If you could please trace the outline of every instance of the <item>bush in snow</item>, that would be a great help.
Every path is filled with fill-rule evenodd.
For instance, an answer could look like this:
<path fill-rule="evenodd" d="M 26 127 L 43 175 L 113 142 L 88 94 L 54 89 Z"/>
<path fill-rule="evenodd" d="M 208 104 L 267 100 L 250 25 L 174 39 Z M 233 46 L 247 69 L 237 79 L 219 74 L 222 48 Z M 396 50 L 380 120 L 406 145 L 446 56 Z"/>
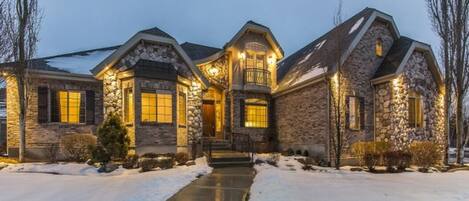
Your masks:
<path fill-rule="evenodd" d="M 146 153 L 141 156 L 144 158 L 154 158 L 158 157 L 158 154 L 149 152 L 150 153 Z"/>
<path fill-rule="evenodd" d="M 289 148 L 286 152 L 287 157 L 288 156 L 292 156 L 296 154 L 295 153 L 293 149 Z"/>
<path fill-rule="evenodd" d="M 187 153 L 183 152 L 180 152 L 175 155 L 175 159 L 179 166 L 180 165 L 185 165 L 188 160 L 189 162 L 189 155 Z"/>
<path fill-rule="evenodd" d="M 46 153 L 45 153 L 49 163 L 56 163 L 58 158 L 59 146 L 59 144 L 57 143 L 51 143 L 46 146 Z"/>
<path fill-rule="evenodd" d="M 63 152 L 68 160 L 80 162 L 83 162 L 87 160 L 91 157 L 91 153 L 89 149 L 90 146 L 95 146 L 97 141 L 96 136 L 89 134 L 70 134 L 72 135 L 67 135 L 62 137 L 60 142 L 62 146 L 63 150 Z"/>
<path fill-rule="evenodd" d="M 402 151 L 389 151 L 385 153 L 384 152 L 383 158 L 384 156 L 384 162 L 388 172 L 400 172 L 405 171 L 406 168 L 409 167 L 412 156 L 410 153 Z"/>
<path fill-rule="evenodd" d="M 390 144 L 386 142 L 368 142 L 358 141 L 360 142 L 353 143 L 351 146 L 350 153 L 351 151 L 352 156 L 358 159 L 359 165 L 366 165 L 365 158 L 365 154 L 368 153 L 373 153 L 377 154 L 381 156 L 390 149 Z"/>
<path fill-rule="evenodd" d="M 370 151 L 365 153 L 363 158 L 366 166 L 369 170 L 371 172 L 375 171 L 375 167 L 378 163 L 380 159 L 380 154 L 377 153 L 372 151 Z"/>
<path fill-rule="evenodd" d="M 422 141 L 418 142 L 413 142 L 410 147 L 410 151 L 412 152 L 413 156 L 413 160 L 414 164 L 423 168 L 422 171 L 427 172 L 428 168 L 437 163 L 441 155 L 438 144 L 428 141 Z"/>
<path fill-rule="evenodd" d="M 297 150 L 296 153 L 296 155 L 301 156 L 302 155 L 302 151 L 301 150 Z"/>
<path fill-rule="evenodd" d="M 119 115 L 114 114 L 110 114 L 101 126 L 97 130 L 98 143 L 97 147 L 93 148 L 94 150 L 92 151 L 94 159 L 99 162 L 104 163 L 108 162 L 111 159 L 123 159 L 127 154 L 130 141 L 129 137 L 127 135 L 127 130 L 120 119 Z"/>
<path fill-rule="evenodd" d="M 306 149 L 303 153 L 303 156 L 308 157 L 309 155 L 308 149 L 307 151 Z"/>
<path fill-rule="evenodd" d="M 166 156 L 164 155 L 159 155 L 158 157 L 152 158 L 147 158 L 143 157 L 139 159 L 139 165 L 141 168 L 141 172 L 145 172 L 150 171 L 156 168 L 167 169 L 169 169 L 173 167 L 175 162 L 174 157 L 169 156 L 171 155 L 166 154 Z"/>
<path fill-rule="evenodd" d="M 133 169 L 138 168 L 138 159 L 139 159 L 138 155 L 134 154 L 129 154 L 124 160 L 122 165 L 124 169 L 125 168 L 128 169 Z"/>

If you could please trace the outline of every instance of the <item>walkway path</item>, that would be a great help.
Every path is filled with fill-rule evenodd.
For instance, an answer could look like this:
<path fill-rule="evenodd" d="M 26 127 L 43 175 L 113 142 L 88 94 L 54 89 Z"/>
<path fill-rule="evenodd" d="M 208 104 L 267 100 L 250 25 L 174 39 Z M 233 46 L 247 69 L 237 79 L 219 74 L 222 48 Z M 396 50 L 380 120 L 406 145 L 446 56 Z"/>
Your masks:
<path fill-rule="evenodd" d="M 228 167 L 226 168 L 217 168 L 213 169 L 212 173 L 204 176 L 194 181 L 190 184 L 182 189 L 167 201 L 242 201 L 246 200 L 255 175 L 255 172 L 253 168 L 245 167 Z"/>

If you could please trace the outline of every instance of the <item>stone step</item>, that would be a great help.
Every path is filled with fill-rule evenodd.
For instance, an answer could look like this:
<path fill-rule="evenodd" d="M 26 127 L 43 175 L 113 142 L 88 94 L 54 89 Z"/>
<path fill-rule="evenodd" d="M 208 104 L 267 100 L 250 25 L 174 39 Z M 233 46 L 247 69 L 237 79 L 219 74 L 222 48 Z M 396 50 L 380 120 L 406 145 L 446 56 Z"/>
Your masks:
<path fill-rule="evenodd" d="M 209 164 L 210 166 L 215 168 L 230 167 L 252 167 L 253 165 L 254 164 L 249 161 L 240 161 L 234 162 L 236 161 L 233 161 L 229 162 L 213 162 Z"/>

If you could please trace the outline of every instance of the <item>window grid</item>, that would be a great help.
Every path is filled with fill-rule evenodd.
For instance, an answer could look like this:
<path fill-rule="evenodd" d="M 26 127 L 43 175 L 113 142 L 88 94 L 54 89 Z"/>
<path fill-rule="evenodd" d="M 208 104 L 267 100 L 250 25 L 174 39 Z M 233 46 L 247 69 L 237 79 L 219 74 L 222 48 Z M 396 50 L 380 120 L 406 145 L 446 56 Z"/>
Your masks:
<path fill-rule="evenodd" d="M 157 94 L 157 102 L 158 100 L 157 109 L 157 118 L 159 123 L 171 123 L 172 121 L 172 95 L 170 94 Z"/>
<path fill-rule="evenodd" d="M 245 109 L 245 127 L 260 128 L 267 128 L 268 126 L 268 113 L 267 104 L 262 104 L 267 102 L 266 101 L 257 99 L 248 99 L 244 102 L 246 102 Z M 259 104 L 254 104 L 257 103 Z"/>
<path fill-rule="evenodd" d="M 81 96 L 80 92 L 60 91 L 59 91 L 60 113 L 60 122 L 65 123 L 79 123 L 80 117 L 79 119 L 80 111 L 80 102 Z"/>
<path fill-rule="evenodd" d="M 157 117 L 156 108 L 156 94 L 154 93 L 143 93 L 141 94 L 142 106 L 142 110 L 141 112 L 142 120 L 140 121 L 145 122 L 156 122 Z"/>

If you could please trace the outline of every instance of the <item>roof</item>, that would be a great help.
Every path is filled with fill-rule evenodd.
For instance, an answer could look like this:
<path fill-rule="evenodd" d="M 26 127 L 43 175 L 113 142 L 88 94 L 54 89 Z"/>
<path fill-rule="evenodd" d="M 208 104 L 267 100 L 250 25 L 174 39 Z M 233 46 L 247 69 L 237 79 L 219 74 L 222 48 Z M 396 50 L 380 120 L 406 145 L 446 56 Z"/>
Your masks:
<path fill-rule="evenodd" d="M 375 73 L 373 79 L 392 74 L 396 72 L 403 61 L 404 60 L 407 53 L 411 48 L 413 43 L 416 41 L 407 37 L 402 37 L 397 40 L 394 43 L 388 52 L 382 63 L 378 69 Z"/>
<path fill-rule="evenodd" d="M 95 66 L 117 49 L 117 48 L 121 46 L 113 46 L 109 47 L 88 50 L 70 53 L 52 56 L 40 58 L 32 59 L 30 67 L 31 69 L 58 72 L 78 74 L 91 75 L 90 69 Z M 7 66 L 15 63 L 3 63 L 5 64 L 0 64 L 0 66 Z"/>
<path fill-rule="evenodd" d="M 168 80 L 173 81 L 177 80 L 177 73 L 176 69 L 173 64 L 170 63 L 154 61 L 141 59 L 135 64 L 130 68 L 134 71 L 135 76 L 150 78 L 157 79 Z"/>
<path fill-rule="evenodd" d="M 174 39 L 172 36 L 167 33 L 156 27 L 154 27 L 152 28 L 140 31 L 139 33 L 144 33 L 153 35 L 162 37 Z"/>
<path fill-rule="evenodd" d="M 304 86 L 314 80 L 326 74 L 335 71 L 339 58 L 341 59 L 340 63 L 343 63 L 351 53 L 362 37 L 375 20 L 379 18 L 390 24 L 393 34 L 396 39 L 400 37 L 400 35 L 391 16 L 372 8 L 366 8 L 332 29 L 328 32 L 299 50 L 291 55 L 280 61 L 277 66 L 277 80 L 278 86 L 273 93 L 278 93 L 282 91 L 298 88 L 298 86 Z M 333 53 L 340 49 L 340 54 Z"/>
<path fill-rule="evenodd" d="M 213 55 L 221 51 L 222 49 L 193 43 L 187 42 L 184 43 L 180 45 L 183 49 L 192 60 L 194 61 L 203 59 Z"/>
<path fill-rule="evenodd" d="M 279 62 L 277 69 L 277 81 L 279 84 L 276 91 L 280 91 L 296 84 L 301 84 L 297 80 L 302 79 L 302 75 L 310 73 L 312 71 L 319 71 L 314 68 L 322 68 L 325 73 L 337 63 L 337 55 L 330 53 L 337 49 L 338 44 L 343 47 L 348 47 L 359 33 L 359 31 L 365 24 L 375 10 L 370 8 L 365 8 L 365 9 L 334 28 L 328 32 L 291 55 Z M 341 38 L 342 40 L 338 42 L 337 38 Z M 341 48 L 344 53 L 346 48 Z"/>

